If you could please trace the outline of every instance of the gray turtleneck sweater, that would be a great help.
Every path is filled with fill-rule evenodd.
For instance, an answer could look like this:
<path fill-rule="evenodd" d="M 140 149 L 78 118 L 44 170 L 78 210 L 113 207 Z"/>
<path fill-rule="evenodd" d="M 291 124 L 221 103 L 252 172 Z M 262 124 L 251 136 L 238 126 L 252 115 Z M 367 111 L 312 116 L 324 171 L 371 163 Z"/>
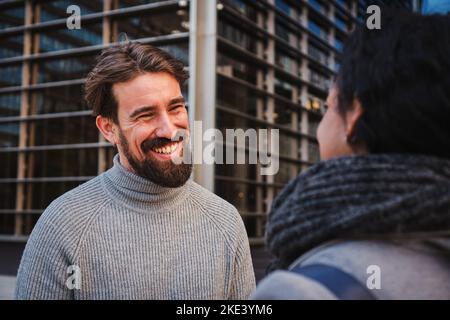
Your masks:
<path fill-rule="evenodd" d="M 27 243 L 18 272 L 16 294 L 17 299 L 247 299 L 255 287 L 255 282 L 247 235 L 241 217 L 232 205 L 190 180 L 184 186 L 177 188 L 163 188 L 125 169 L 115 156 L 113 167 L 104 173 L 68 192 L 52 202 L 39 219 Z"/>

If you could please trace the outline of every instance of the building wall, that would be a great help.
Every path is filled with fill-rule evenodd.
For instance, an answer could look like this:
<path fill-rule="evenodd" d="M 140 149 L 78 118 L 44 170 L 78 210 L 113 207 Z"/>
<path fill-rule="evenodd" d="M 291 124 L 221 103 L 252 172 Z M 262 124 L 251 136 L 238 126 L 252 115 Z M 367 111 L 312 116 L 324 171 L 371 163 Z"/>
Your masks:
<path fill-rule="evenodd" d="M 260 175 L 260 165 L 215 165 L 215 192 L 236 206 L 243 216 L 251 240 L 254 244 L 262 242 L 267 214 L 274 198 L 287 182 L 319 159 L 319 150 L 316 138 L 316 129 L 323 113 L 328 90 L 340 65 L 339 54 L 349 31 L 356 23 L 357 1 L 322 1 L 316 0 L 294 1 L 285 0 L 251 1 L 221 0 L 222 7 L 218 12 L 217 45 L 217 81 L 216 124 L 224 135 L 227 128 L 279 129 L 280 136 L 279 147 L 280 166 L 278 174 L 271 176 Z"/>

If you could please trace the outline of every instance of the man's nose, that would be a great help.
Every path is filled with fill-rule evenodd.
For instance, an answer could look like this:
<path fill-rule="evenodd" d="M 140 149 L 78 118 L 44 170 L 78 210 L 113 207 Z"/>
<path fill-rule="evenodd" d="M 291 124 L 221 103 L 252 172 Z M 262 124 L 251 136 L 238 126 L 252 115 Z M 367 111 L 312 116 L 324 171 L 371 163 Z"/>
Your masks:
<path fill-rule="evenodd" d="M 156 135 L 161 138 L 165 138 L 170 139 L 174 136 L 177 128 L 176 127 L 172 122 L 172 121 L 167 113 L 164 113 L 159 117 L 156 131 Z"/>

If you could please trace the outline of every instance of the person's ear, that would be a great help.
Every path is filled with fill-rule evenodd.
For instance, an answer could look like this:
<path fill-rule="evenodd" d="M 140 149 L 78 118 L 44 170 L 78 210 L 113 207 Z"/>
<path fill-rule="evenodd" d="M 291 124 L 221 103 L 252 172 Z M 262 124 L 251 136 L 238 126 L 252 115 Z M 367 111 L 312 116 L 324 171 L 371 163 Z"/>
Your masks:
<path fill-rule="evenodd" d="M 96 118 L 96 125 L 99 130 L 102 134 L 105 139 L 111 143 L 115 145 L 117 144 L 118 137 L 117 137 L 115 125 L 111 119 L 103 117 L 99 115 Z"/>
<path fill-rule="evenodd" d="M 358 98 L 354 98 L 352 104 L 351 108 L 348 109 L 346 113 L 346 129 L 347 141 L 351 144 L 355 143 L 357 139 L 355 135 L 356 127 L 357 123 L 363 112 L 363 110 L 360 102 Z"/>

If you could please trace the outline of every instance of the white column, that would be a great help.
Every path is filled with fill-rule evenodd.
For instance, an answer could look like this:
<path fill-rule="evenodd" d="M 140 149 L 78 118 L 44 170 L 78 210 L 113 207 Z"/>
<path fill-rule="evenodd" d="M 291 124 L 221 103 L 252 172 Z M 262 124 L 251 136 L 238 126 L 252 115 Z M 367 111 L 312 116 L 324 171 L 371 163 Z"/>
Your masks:
<path fill-rule="evenodd" d="M 203 131 L 210 128 L 215 128 L 216 96 L 216 81 L 217 29 L 217 0 L 190 0 L 190 28 L 189 51 L 189 69 L 190 73 L 189 86 L 189 115 L 190 119 L 191 135 L 193 135 L 194 121 L 202 121 L 202 125 Z M 194 164 L 194 180 L 210 191 L 214 191 L 214 164 L 209 165 L 205 164 Z M 192 139 L 193 144 L 202 142 L 202 135 Z"/>

